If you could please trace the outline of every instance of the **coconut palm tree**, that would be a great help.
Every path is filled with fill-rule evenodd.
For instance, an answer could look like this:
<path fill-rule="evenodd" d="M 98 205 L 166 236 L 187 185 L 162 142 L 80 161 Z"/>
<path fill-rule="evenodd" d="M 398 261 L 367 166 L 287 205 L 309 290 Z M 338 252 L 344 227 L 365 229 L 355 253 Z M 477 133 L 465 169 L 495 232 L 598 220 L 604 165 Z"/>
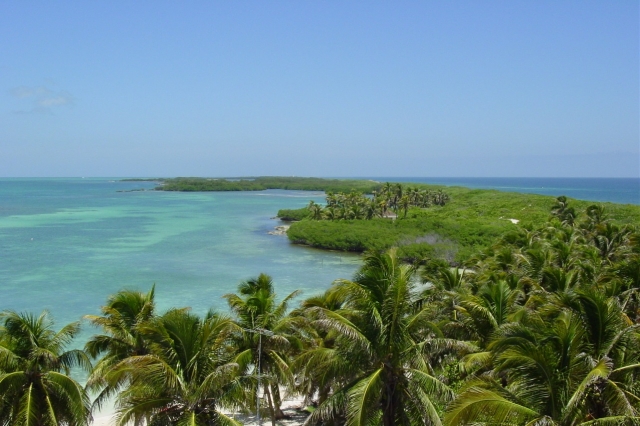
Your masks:
<path fill-rule="evenodd" d="M 402 209 L 403 213 L 403 218 L 407 217 L 408 210 L 409 208 L 412 204 L 408 196 L 404 195 L 405 196 L 402 196 L 398 202 L 398 206 Z"/>
<path fill-rule="evenodd" d="M 378 207 L 373 199 L 369 200 L 368 199 L 364 205 L 364 215 L 365 219 L 370 220 L 379 215 L 378 211 Z"/>
<path fill-rule="evenodd" d="M 574 224 L 576 216 L 576 212 L 574 208 L 569 206 L 568 200 L 566 196 L 558 196 L 551 210 L 552 215 L 556 217 L 564 224 L 570 226 Z"/>
<path fill-rule="evenodd" d="M 278 303 L 271 276 L 261 274 L 256 278 L 248 280 L 240 284 L 238 288 L 239 294 L 228 294 L 224 296 L 236 318 L 236 322 L 241 332 L 235 335 L 239 353 L 238 358 L 244 360 L 245 372 L 251 372 L 259 377 L 267 402 L 273 426 L 277 418 L 283 418 L 284 414 L 280 408 L 282 400 L 279 385 L 294 389 L 294 379 L 290 366 L 289 355 L 301 345 L 296 335 L 296 328 L 304 323 L 303 318 L 287 316 L 289 302 L 298 295 L 300 291 L 294 291 Z M 252 361 L 246 363 L 247 358 Z"/>
<path fill-rule="evenodd" d="M 433 203 L 440 206 L 444 206 L 449 200 L 449 196 L 445 192 L 440 189 L 437 190 L 437 191 L 433 193 Z"/>
<path fill-rule="evenodd" d="M 330 329 L 324 329 L 321 325 L 324 315 L 320 312 L 325 311 L 337 312 L 341 310 L 344 302 L 341 296 L 335 292 L 328 290 L 321 295 L 314 296 L 303 301 L 299 309 L 293 310 L 292 315 L 302 316 L 308 322 L 302 330 L 308 337 L 305 341 L 306 345 L 302 353 L 296 357 L 293 366 L 296 376 L 296 381 L 299 382 L 298 388 L 308 401 L 312 401 L 317 394 L 317 403 L 322 404 L 329 396 L 332 390 L 338 388 L 349 381 L 353 373 L 349 368 L 349 363 L 338 359 L 343 353 L 336 348 L 337 339 L 340 335 L 337 331 Z"/>
<path fill-rule="evenodd" d="M 108 398 L 114 395 L 126 385 L 127 377 L 119 374 L 115 376 L 119 379 L 114 381 L 110 371 L 119 363 L 130 357 L 146 355 L 151 351 L 148 340 L 142 332 L 143 327 L 149 323 L 156 315 L 154 298 L 155 292 L 154 285 L 147 294 L 132 290 L 122 290 L 109 297 L 105 306 L 101 308 L 102 315 L 86 315 L 85 319 L 89 320 L 94 326 L 101 328 L 104 334 L 95 335 L 89 339 L 85 346 L 85 351 L 92 357 L 99 360 L 95 366 L 87 382 L 88 389 L 98 393 L 94 403 L 95 407 L 99 409 L 102 403 Z"/>
<path fill-rule="evenodd" d="M 621 227 L 608 222 L 595 226 L 595 233 L 593 236 L 593 244 L 598 249 L 603 260 L 609 262 L 617 260 L 619 249 L 625 246 L 626 240 L 631 233 L 631 229 L 625 226 Z"/>
<path fill-rule="evenodd" d="M 116 401 L 116 414 L 117 424 L 123 426 L 127 424 L 155 426 L 176 425 L 209 426 L 214 425 L 238 425 L 238 423 L 221 412 L 220 408 L 237 408 L 251 399 L 239 374 L 239 365 L 234 361 L 235 351 L 229 336 L 235 324 L 228 318 L 210 311 L 203 319 L 183 309 L 174 309 L 159 317 L 154 318 L 140 329 L 149 343 L 151 350 L 150 354 L 130 356 L 114 366 L 111 375 L 127 377 L 127 387 L 118 394 Z"/>
<path fill-rule="evenodd" d="M 624 316 L 616 302 L 595 291 L 579 292 L 572 308 L 561 309 L 553 319 L 535 314 L 502 328 L 501 333 L 490 346 L 495 365 L 492 372 L 467 382 L 445 416 L 445 425 L 477 424 L 510 425 L 514 424 L 571 426 L 593 424 L 637 424 L 640 420 L 639 390 L 635 384 L 640 366 L 639 360 L 637 326 L 625 323 Z"/>
<path fill-rule="evenodd" d="M 310 415 L 308 423 L 333 419 L 346 413 L 346 425 L 399 425 L 419 423 L 440 424 L 435 402 L 445 400 L 451 396 L 451 392 L 433 373 L 420 338 L 425 327 L 426 320 L 417 307 L 420 296 L 416 288 L 415 267 L 401 264 L 394 250 L 384 254 L 372 253 L 365 255 L 364 264 L 353 280 L 338 280 L 332 289 L 344 302 L 343 308 L 337 311 L 320 308 L 315 312 L 320 318 L 316 324 L 338 334 L 337 348 L 339 356 L 313 358 L 316 368 L 351 372 L 351 377 Z M 336 367 L 335 362 L 344 364 Z"/>
<path fill-rule="evenodd" d="M 583 226 L 587 229 L 592 230 L 596 226 L 600 225 L 608 221 L 609 217 L 605 207 L 602 205 L 589 205 L 585 211 L 587 218 Z"/>
<path fill-rule="evenodd" d="M 329 206 L 324 209 L 323 210 L 323 218 L 327 220 L 335 220 L 339 219 L 339 215 L 340 215 L 339 209 L 334 206 Z"/>
<path fill-rule="evenodd" d="M 64 425 L 75 426 L 87 425 L 91 419 L 89 397 L 81 385 L 69 375 L 72 368 L 77 367 L 87 371 L 91 368 L 90 361 L 82 350 L 65 350 L 80 330 L 79 322 L 68 324 L 58 331 L 54 331 L 54 322 L 46 311 L 38 316 L 28 313 L 18 313 L 11 311 L 5 311 L 0 316 L 1 327 L 0 332 L 0 425 L 50 426 Z"/>
<path fill-rule="evenodd" d="M 521 296 L 520 291 L 511 289 L 505 280 L 496 282 L 489 282 L 482 286 L 475 295 L 469 294 L 463 296 L 457 308 L 461 316 L 461 320 L 469 325 L 467 328 L 473 330 L 474 338 L 478 339 L 480 347 L 484 347 L 493 334 L 504 324 L 508 323 L 511 315 L 520 307 L 516 303 Z"/>
<path fill-rule="evenodd" d="M 444 420 L 447 425 L 485 424 L 498 425 L 640 425 L 640 388 L 637 384 L 640 373 L 637 295 L 633 284 L 640 270 L 634 262 L 633 230 L 611 226 L 601 209 L 590 208 L 589 220 L 577 226 L 557 222 L 523 234 L 505 236 L 497 247 L 479 263 L 475 276 L 481 280 L 494 275 L 506 281 L 515 298 L 509 303 L 498 303 L 498 298 L 483 296 L 482 286 L 460 304 L 476 322 L 491 318 L 499 306 L 508 322 L 495 322 L 492 333 L 485 336 L 488 352 L 474 354 L 460 365 L 482 361 L 482 367 L 464 383 L 458 396 L 448 409 Z M 567 212 L 566 198 L 561 197 L 556 204 L 555 213 L 561 217 Z M 468 309 L 469 300 L 486 309 Z M 575 212 L 569 211 L 569 218 L 576 224 Z"/>
<path fill-rule="evenodd" d="M 316 203 L 312 200 L 307 207 L 310 212 L 312 220 L 321 220 L 322 218 L 322 206 Z"/>

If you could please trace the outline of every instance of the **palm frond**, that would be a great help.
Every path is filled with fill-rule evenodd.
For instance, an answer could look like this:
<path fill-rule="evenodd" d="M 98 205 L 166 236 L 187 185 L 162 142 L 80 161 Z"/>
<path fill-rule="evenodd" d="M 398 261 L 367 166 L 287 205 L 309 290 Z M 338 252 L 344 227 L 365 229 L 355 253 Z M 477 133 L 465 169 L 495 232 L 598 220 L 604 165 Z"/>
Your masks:
<path fill-rule="evenodd" d="M 377 407 L 383 384 L 381 377 L 383 373 L 383 369 L 378 369 L 368 376 L 362 379 L 351 388 L 348 394 L 347 426 L 368 426 L 373 424 L 373 420 L 379 417 L 379 410 Z"/>
<path fill-rule="evenodd" d="M 611 360 L 607 358 L 603 358 L 592 368 L 575 390 L 566 405 L 564 417 L 572 416 L 577 407 L 577 406 L 584 398 L 587 393 L 595 382 L 601 380 L 608 378 L 612 370 L 612 364 Z"/>
<path fill-rule="evenodd" d="M 464 391 L 453 403 L 446 412 L 444 420 L 444 424 L 448 426 L 465 425 L 488 420 L 495 424 L 524 422 L 533 417 L 539 416 L 537 412 L 527 407 L 506 399 L 494 391 L 473 386 Z"/>

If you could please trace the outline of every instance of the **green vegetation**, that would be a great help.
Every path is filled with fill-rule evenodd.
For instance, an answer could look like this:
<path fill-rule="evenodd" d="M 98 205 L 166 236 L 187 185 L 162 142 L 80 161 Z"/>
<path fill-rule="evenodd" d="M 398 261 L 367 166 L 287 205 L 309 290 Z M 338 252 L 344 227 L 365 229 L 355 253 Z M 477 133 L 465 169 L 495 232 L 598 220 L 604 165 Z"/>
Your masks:
<path fill-rule="evenodd" d="M 46 311 L 39 316 L 8 311 L 0 315 L 0 343 L 0 425 L 87 425 L 90 418 L 90 406 L 88 392 L 76 381 L 70 377 L 70 372 L 73 367 L 89 370 L 92 366 L 85 352 L 78 350 L 64 350 L 81 328 L 79 323 L 72 323 L 57 331 L 53 329 L 53 321 Z"/>
<path fill-rule="evenodd" d="M 295 388 L 295 380 L 293 372 L 289 366 L 288 355 L 302 348 L 297 329 L 304 324 L 300 319 L 287 315 L 289 302 L 298 295 L 298 291 L 291 293 L 278 303 L 271 278 L 265 274 L 260 274 L 257 278 L 241 283 L 238 288 L 240 294 L 228 294 L 224 296 L 227 300 L 232 311 L 237 316 L 236 324 L 239 328 L 235 334 L 234 346 L 237 361 L 244 375 L 252 374 L 258 380 L 250 388 L 252 396 L 262 392 L 266 398 L 272 423 L 285 417 L 281 410 L 282 398 L 280 392 L 280 384 L 287 389 Z"/>
<path fill-rule="evenodd" d="M 295 221 L 299 221 L 309 217 L 310 212 L 307 207 L 299 209 L 282 209 L 278 211 L 277 216 L 281 220 L 290 222 Z"/>
<path fill-rule="evenodd" d="M 288 310 L 298 291 L 279 299 L 272 278 L 264 274 L 239 284 L 237 293 L 225 295 L 231 316 L 211 311 L 202 318 L 181 307 L 157 314 L 154 288 L 147 293 L 123 290 L 110 297 L 99 315 L 85 317 L 102 331 L 81 350 L 67 350 L 80 326 L 74 322 L 56 332 L 46 311 L 40 317 L 12 312 L 0 313 L 0 425 L 87 425 L 91 419 L 89 395 L 94 395 L 93 410 L 110 398 L 115 401 L 117 426 L 131 424 L 208 426 L 241 424 L 226 412 L 257 413 L 273 424 L 285 416 L 281 404 L 288 395 L 300 395 L 311 408 L 307 425 L 387 426 L 425 424 L 451 426 L 474 425 L 512 426 L 519 425 L 582 426 L 640 424 L 640 233 L 636 206 L 596 205 L 560 197 L 516 196 L 488 191 L 455 191 L 450 203 L 428 209 L 412 208 L 405 219 L 337 220 L 303 220 L 295 224 L 329 225 L 345 234 L 352 229 L 376 224 L 381 234 L 412 235 L 402 226 L 434 226 L 422 216 L 443 221 L 438 235 L 473 238 L 481 233 L 468 224 L 497 216 L 518 213 L 525 225 L 492 218 L 506 227 L 486 230 L 500 235 L 488 242 L 479 239 L 481 249 L 460 260 L 457 268 L 431 254 L 421 262 L 403 263 L 401 251 L 411 244 L 383 251 L 384 242 L 366 240 L 379 248 L 364 254 L 362 268 L 350 279 L 337 279 L 326 292 L 302 300 L 297 308 Z M 91 371 L 85 388 L 68 376 L 72 366 Z M 434 251 L 449 240 L 414 240 L 412 244 L 425 244 Z M 451 232 L 457 222 L 466 222 L 465 227 Z M 462 198 L 468 207 L 455 204 Z"/>
<path fill-rule="evenodd" d="M 258 191 L 270 189 L 300 190 L 317 191 L 348 192 L 354 191 L 362 193 L 370 193 L 381 186 L 378 182 L 361 180 L 331 179 L 296 177 L 277 177 L 217 178 L 181 178 L 163 179 L 156 189 L 166 191 Z"/>
<path fill-rule="evenodd" d="M 447 189 L 448 200 L 443 206 L 433 205 L 429 208 L 408 207 L 406 216 L 402 213 L 396 220 L 376 218 L 369 220 L 360 220 L 338 215 L 336 220 L 313 220 L 312 205 L 304 209 L 309 218 L 292 224 L 288 232 L 288 237 L 292 242 L 326 249 L 361 252 L 368 250 L 385 250 L 395 246 L 399 246 L 399 255 L 409 261 L 416 261 L 428 256 L 436 256 L 458 264 L 476 252 L 484 250 L 503 234 L 520 226 L 527 228 L 538 226 L 549 220 L 549 211 L 557 200 L 549 196 L 501 192 L 493 190 L 474 190 L 454 187 Z M 605 203 L 596 205 L 606 209 L 612 221 L 617 224 L 640 223 L 640 206 Z M 594 205 L 590 202 L 564 199 L 564 203 L 572 203 L 568 210 L 584 210 Z M 512 223 L 511 219 L 518 220 L 518 225 Z M 327 212 L 329 208 L 325 207 L 322 211 Z"/>
<path fill-rule="evenodd" d="M 335 250 L 361 252 L 368 250 L 382 251 L 395 245 L 400 245 L 400 256 L 404 258 L 421 259 L 429 255 L 436 255 L 449 258 L 453 261 L 458 246 L 434 233 L 427 227 L 418 222 L 409 220 L 395 221 L 388 219 L 373 219 L 368 221 L 362 220 L 343 220 L 334 222 L 324 221 L 310 221 L 297 222 L 292 225 L 287 234 L 289 239 L 294 243 L 307 244 L 316 247 Z"/>
<path fill-rule="evenodd" d="M 451 257 L 450 251 L 454 248 L 450 242 L 433 233 L 426 227 L 424 221 L 407 220 L 410 209 L 426 209 L 432 206 L 445 206 L 450 197 L 441 189 L 434 190 L 425 188 L 393 184 L 387 182 L 368 196 L 356 192 L 346 193 L 327 193 L 325 208 L 313 201 L 305 208 L 294 210 L 279 210 L 278 215 L 282 220 L 293 221 L 308 220 L 288 231 L 288 236 L 293 243 L 307 244 L 322 248 L 347 251 L 383 250 L 395 245 L 400 245 L 401 256 L 406 259 L 420 259 L 433 254 Z M 384 218 L 394 218 L 399 214 L 406 220 L 394 222 Z"/>
<path fill-rule="evenodd" d="M 421 296 L 417 289 L 416 268 L 401 264 L 394 252 L 382 255 L 374 254 L 365 257 L 363 267 L 353 280 L 338 280 L 324 298 L 333 302 L 333 307 L 314 299 L 307 302 L 301 314 L 310 320 L 310 332 L 333 333 L 331 347 L 327 347 L 326 334 L 322 346 L 312 347 L 300 356 L 298 363 L 304 366 L 303 375 L 311 381 L 321 379 L 320 386 L 326 387 L 321 373 L 328 372 L 332 381 L 331 388 L 333 392 L 322 401 L 309 420 L 312 424 L 346 418 L 346 423 L 354 425 L 379 424 L 388 425 L 439 424 L 440 418 L 436 407 L 452 399 L 454 392 L 433 374 L 433 360 L 424 352 L 425 332 L 430 326 L 428 320 L 416 306 L 420 304 Z"/>
<path fill-rule="evenodd" d="M 357 192 L 345 193 L 337 193 L 327 192 L 326 199 L 326 204 L 324 208 L 313 201 L 308 204 L 309 217 L 314 220 L 359 220 L 363 219 L 370 220 L 377 217 L 394 217 L 401 213 L 403 218 L 407 217 L 408 210 L 413 207 L 426 208 L 434 205 L 444 206 L 450 198 L 441 188 L 435 191 L 421 188 L 406 186 L 399 183 L 391 185 L 388 181 L 378 190 L 374 190 L 371 198 Z"/>
<path fill-rule="evenodd" d="M 286 234 L 293 243 L 334 250 L 361 252 L 372 250 L 382 251 L 397 246 L 399 256 L 408 262 L 420 261 L 427 257 L 437 257 L 458 265 L 473 254 L 489 247 L 496 238 L 518 226 L 529 228 L 540 225 L 549 219 L 549 211 L 556 198 L 540 195 L 512 193 L 497 191 L 417 184 L 381 183 L 371 181 L 291 177 L 229 178 L 187 178 L 161 179 L 162 184 L 155 189 L 169 191 L 254 191 L 270 189 L 280 189 L 326 191 L 327 195 L 326 205 L 322 206 L 312 202 L 305 208 L 279 210 L 277 216 L 283 220 L 294 222 Z M 640 206 L 603 203 L 613 222 L 618 224 L 640 223 Z M 566 200 L 569 210 L 584 210 L 594 203 L 578 200 Z M 512 219 L 518 221 L 518 225 L 512 224 Z"/>
<path fill-rule="evenodd" d="M 582 215 L 578 209 L 570 209 L 562 196 L 553 206 L 554 220 L 529 229 L 519 227 L 508 233 L 483 253 L 467 260 L 465 273 L 436 265 L 425 269 L 424 278 L 434 284 L 426 299 L 444 337 L 472 343 L 463 357 L 460 352 L 453 363 L 459 368 L 450 370 L 452 380 L 457 382 L 458 394 L 443 418 L 446 425 L 487 424 L 552 424 L 557 425 L 638 424 L 638 393 L 639 344 L 640 235 L 636 227 L 614 224 L 604 208 L 588 208 Z"/>

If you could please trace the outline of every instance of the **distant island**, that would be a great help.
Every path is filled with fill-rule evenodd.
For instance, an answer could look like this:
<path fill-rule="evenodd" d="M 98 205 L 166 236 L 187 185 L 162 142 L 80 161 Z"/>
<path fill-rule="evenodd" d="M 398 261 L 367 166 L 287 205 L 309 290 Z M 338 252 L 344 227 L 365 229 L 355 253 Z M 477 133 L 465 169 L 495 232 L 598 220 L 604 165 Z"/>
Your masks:
<path fill-rule="evenodd" d="M 381 251 L 398 246 L 398 255 L 406 261 L 419 263 L 432 258 L 444 260 L 453 265 L 459 265 L 472 256 L 489 248 L 505 233 L 518 229 L 526 231 L 541 226 L 552 219 L 550 211 L 560 203 L 564 205 L 564 211 L 574 216 L 598 206 L 603 208 L 611 222 L 619 226 L 640 223 L 640 206 L 624 204 L 602 203 L 541 195 L 423 184 L 392 183 L 353 179 L 330 179 L 303 177 L 260 177 L 214 178 L 181 177 L 150 179 L 127 179 L 127 181 L 150 181 L 160 183 L 155 189 L 162 191 L 258 191 L 270 189 L 324 191 L 328 196 L 324 207 L 313 203 L 299 209 L 282 209 L 276 216 L 292 225 L 285 233 L 293 243 L 324 249 L 356 252 Z M 415 199 L 425 194 L 428 198 L 440 194 L 444 202 L 433 200 L 420 204 Z"/>
<path fill-rule="evenodd" d="M 176 178 L 128 179 L 121 180 L 132 182 L 138 181 L 151 182 L 156 182 L 160 184 L 154 189 L 164 191 L 200 192 L 209 191 L 259 191 L 272 189 L 318 191 L 348 192 L 355 191 L 362 193 L 370 193 L 381 185 L 381 183 L 367 180 L 343 179 L 332 179 L 301 177 L 254 177 L 220 178 L 178 177 Z"/>

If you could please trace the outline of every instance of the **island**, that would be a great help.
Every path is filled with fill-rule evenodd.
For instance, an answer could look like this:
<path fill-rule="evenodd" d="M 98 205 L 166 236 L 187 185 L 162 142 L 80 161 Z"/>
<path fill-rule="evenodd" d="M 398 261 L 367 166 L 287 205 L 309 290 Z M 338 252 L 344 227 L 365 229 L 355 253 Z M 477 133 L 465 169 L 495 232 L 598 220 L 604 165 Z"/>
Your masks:
<path fill-rule="evenodd" d="M 436 185 L 387 182 L 359 179 L 331 179 L 307 177 L 249 177 L 225 178 L 180 177 L 143 180 L 159 182 L 155 189 L 161 191 L 258 191 L 271 189 L 321 191 L 327 193 L 324 206 L 313 203 L 299 209 L 281 209 L 276 216 L 291 225 L 285 232 L 292 243 L 323 249 L 354 252 L 383 251 L 397 246 L 399 257 L 409 263 L 424 263 L 426 259 L 441 259 L 453 266 L 463 264 L 466 259 L 491 247 L 500 236 L 515 230 L 531 230 L 553 219 L 551 209 L 559 209 L 566 215 L 576 218 L 579 214 L 595 207 L 603 209 L 611 223 L 620 226 L 640 223 L 640 206 L 626 204 L 604 203 L 541 195 Z"/>

